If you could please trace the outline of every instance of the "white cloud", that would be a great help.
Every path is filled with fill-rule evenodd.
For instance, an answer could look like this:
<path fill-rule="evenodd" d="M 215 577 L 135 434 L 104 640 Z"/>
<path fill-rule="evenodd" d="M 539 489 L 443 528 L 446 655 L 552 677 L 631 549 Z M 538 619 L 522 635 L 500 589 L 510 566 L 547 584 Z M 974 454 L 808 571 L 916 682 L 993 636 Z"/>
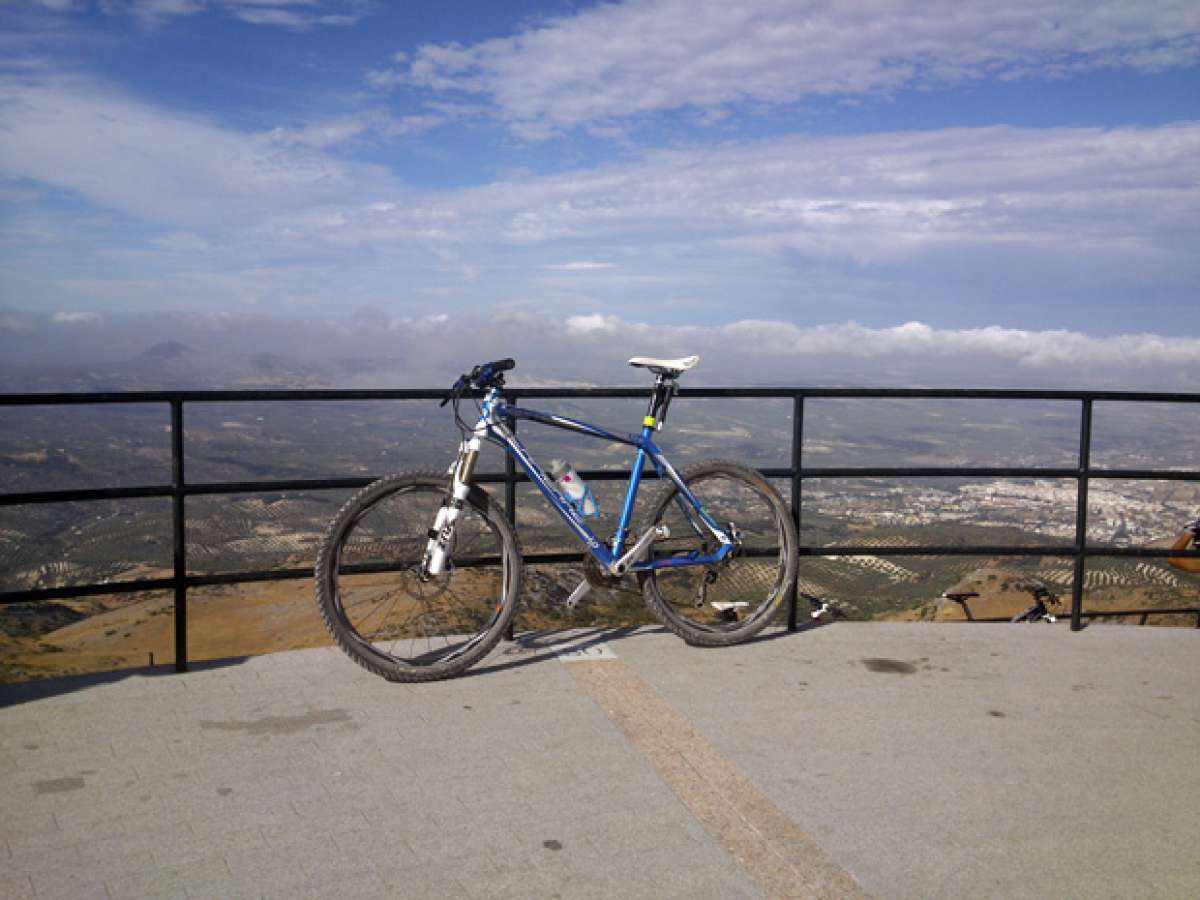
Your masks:
<path fill-rule="evenodd" d="M 568 332 L 572 334 L 589 334 L 601 332 L 614 332 L 621 324 L 620 320 L 613 316 L 607 316 L 600 314 L 567 317 L 564 323 Z"/>
<path fill-rule="evenodd" d="M 625 354 L 625 348 L 675 354 L 698 353 L 715 367 L 727 366 L 733 359 L 756 358 L 763 364 L 760 370 L 778 378 L 781 364 L 830 360 L 921 361 L 936 367 L 941 360 L 986 366 L 998 363 L 1011 364 L 1028 369 L 1069 371 L 1074 367 L 1087 376 L 1165 367 L 1183 367 L 1200 374 L 1200 337 L 1169 337 L 1153 333 L 1098 336 L 1072 330 L 1032 330 L 989 326 L 980 328 L 944 329 L 913 320 L 893 327 L 872 328 L 853 322 L 808 326 L 782 320 L 744 319 L 717 326 L 687 326 L 637 323 L 606 314 L 595 313 L 568 317 L 561 323 L 566 335 L 591 339 L 604 334 L 621 335 L 623 344 L 613 352 Z M 555 323 L 544 316 L 522 316 L 521 327 L 555 328 Z"/>
<path fill-rule="evenodd" d="M 358 139 L 410 137 L 425 132 L 466 115 L 461 109 L 443 104 L 431 104 L 427 112 L 403 116 L 393 116 L 382 110 L 376 109 L 311 121 L 294 127 L 276 127 L 263 136 L 268 140 L 283 147 L 303 147 L 324 150 Z"/>
<path fill-rule="evenodd" d="M 23 337 L 34 333 L 35 327 L 28 316 L 0 314 L 0 335 L 6 334 Z"/>
<path fill-rule="evenodd" d="M 229 225 L 268 218 L 290 210 L 307 209 L 324 202 L 353 200 L 368 183 L 373 193 L 394 183 L 383 168 L 337 160 L 302 146 L 286 146 L 268 136 L 246 135 L 202 119 L 154 107 L 116 91 L 80 79 L 48 76 L 38 79 L 0 78 L 0 101 L 5 107 L 6 128 L 0 139 L 0 175 L 26 178 L 78 192 L 99 205 L 164 223 Z"/>
<path fill-rule="evenodd" d="M 1102 371 L 1105 367 L 1132 369 L 1179 366 L 1200 370 L 1200 338 L 1170 337 L 1154 334 L 1129 334 L 1101 337 L 1065 330 L 1036 331 L 995 326 L 965 329 L 938 329 L 918 321 L 888 328 L 868 328 L 855 323 L 806 328 L 788 322 L 747 320 L 714 329 L 710 336 L 698 329 L 697 337 L 708 342 L 714 334 L 744 349 L 755 348 L 765 354 L 776 356 L 802 356 L 807 354 L 868 359 L 959 357 L 966 360 L 1011 362 L 1029 368 L 1079 367 L 1088 372 Z"/>
<path fill-rule="evenodd" d="M 72 313 L 49 317 L 13 312 L 0 315 L 0 350 L 11 365 L 48 358 L 71 359 L 85 365 L 101 354 L 136 355 L 149 344 L 170 338 L 188 344 L 201 354 L 270 353 L 332 365 L 340 359 L 356 360 L 345 376 L 360 386 L 438 387 L 479 360 L 512 356 L 519 362 L 510 381 L 517 386 L 545 383 L 646 384 L 644 373 L 628 368 L 627 358 L 637 355 L 673 357 L 699 353 L 703 362 L 683 379 L 684 386 L 772 384 L 916 387 L 921 386 L 1137 389 L 1193 391 L 1200 376 L 1200 338 L 1150 333 L 1103 335 L 1065 329 L 939 328 L 917 320 L 881 328 L 844 321 L 808 326 L 781 319 L 741 319 L 722 325 L 655 325 L 596 311 L 568 317 L 514 310 L 490 315 L 421 314 L 397 318 L 380 309 L 362 309 L 346 317 L 219 313 L 206 316 L 159 312 L 139 316 Z M 453 347 L 440 339 L 453 334 Z"/>
<path fill-rule="evenodd" d="M 363 17 L 363 4 L 352 2 L 323 3 L 318 0 L 103 0 L 101 7 L 106 13 L 128 15 L 151 27 L 158 26 L 172 19 L 195 15 L 210 11 L 219 11 L 231 17 L 250 24 L 281 27 L 292 31 L 304 31 L 316 26 L 342 26 L 353 25 Z M 48 2 L 42 0 L 44 6 L 61 10 L 73 8 L 69 2 Z"/>
<path fill-rule="evenodd" d="M 1149 71 L 1192 65 L 1200 58 L 1200 6 L 1191 0 L 1162 0 L 1141 5 L 1118 0 L 1014 0 L 1001 4 L 985 0 L 885 0 L 870 4 L 846 0 L 798 4 L 792 0 L 750 0 L 734 4 L 716 0 L 630 0 L 624 3 L 598 5 L 526 28 L 515 35 L 466 46 L 456 43 L 421 46 L 389 68 L 371 72 L 370 81 L 381 88 L 402 83 L 489 97 L 498 115 L 527 137 L 544 137 L 561 129 L 597 125 L 644 113 L 689 107 L 709 111 L 739 102 L 788 103 L 814 96 L 852 95 L 1040 73 L 1056 75 L 1096 68 L 1128 68 Z"/>
<path fill-rule="evenodd" d="M 953 251 L 964 266 L 977 254 L 1059 256 L 1063 261 L 1102 257 L 1137 261 L 1146 271 L 1195 270 L 1188 247 L 1200 241 L 1200 187 L 1193 175 L 1200 167 L 1200 122 L 1144 129 L 1061 128 L 1036 130 L 999 127 L 827 138 L 792 137 L 684 150 L 653 151 L 636 160 L 552 176 L 533 177 L 423 196 L 389 211 L 355 212 L 344 221 L 343 239 L 386 242 L 420 239 L 469 249 L 475 257 L 492 247 L 540 248 L 561 258 L 561 247 L 585 247 L 616 260 L 649 259 L 659 253 L 671 254 L 671 275 L 679 276 L 678 254 L 702 255 L 710 260 L 795 259 L 850 265 L 865 272 Z M 584 272 L 598 264 L 586 259 L 542 267 Z"/>
<path fill-rule="evenodd" d="M 160 249 L 175 253 L 202 252 L 208 250 L 210 245 L 205 239 L 191 232 L 174 232 L 161 238 L 155 239 L 152 243 Z"/>
<path fill-rule="evenodd" d="M 615 263 L 585 260 L 581 260 L 558 264 L 549 264 L 544 267 L 547 269 L 556 271 L 575 272 L 583 272 L 610 269 L 615 268 Z"/>
<path fill-rule="evenodd" d="M 50 321 L 55 324 L 64 325 L 94 325 L 101 322 L 102 318 L 99 314 L 92 312 L 57 312 L 51 316 Z"/>

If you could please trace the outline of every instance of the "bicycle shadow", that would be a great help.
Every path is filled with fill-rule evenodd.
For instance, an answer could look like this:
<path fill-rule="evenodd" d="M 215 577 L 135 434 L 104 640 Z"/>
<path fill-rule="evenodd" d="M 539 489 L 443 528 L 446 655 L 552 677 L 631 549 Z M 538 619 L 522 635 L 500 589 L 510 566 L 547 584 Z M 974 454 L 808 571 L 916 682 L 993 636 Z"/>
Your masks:
<path fill-rule="evenodd" d="M 459 677 L 472 677 L 544 663 L 549 660 L 557 660 L 564 655 L 586 658 L 589 652 L 599 650 L 605 645 L 643 634 L 672 634 L 662 625 L 642 625 L 638 626 L 597 626 L 578 629 L 543 629 L 518 634 L 513 641 L 505 643 L 479 664 Z M 829 627 L 833 622 L 799 622 L 794 631 L 782 626 L 772 628 L 734 646 L 741 647 L 793 637 L 821 627 Z M 717 647 L 705 647 L 696 649 L 717 652 L 727 648 Z"/>

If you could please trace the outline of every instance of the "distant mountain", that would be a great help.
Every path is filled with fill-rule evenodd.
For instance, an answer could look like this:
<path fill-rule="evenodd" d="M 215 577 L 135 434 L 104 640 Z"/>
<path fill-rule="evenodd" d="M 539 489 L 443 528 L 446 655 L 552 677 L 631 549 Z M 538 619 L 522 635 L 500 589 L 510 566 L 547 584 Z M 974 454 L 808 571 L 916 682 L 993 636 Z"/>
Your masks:
<path fill-rule="evenodd" d="M 164 360 L 176 359 L 195 352 L 190 346 L 177 341 L 169 340 L 151 345 L 142 354 L 144 358 Z"/>

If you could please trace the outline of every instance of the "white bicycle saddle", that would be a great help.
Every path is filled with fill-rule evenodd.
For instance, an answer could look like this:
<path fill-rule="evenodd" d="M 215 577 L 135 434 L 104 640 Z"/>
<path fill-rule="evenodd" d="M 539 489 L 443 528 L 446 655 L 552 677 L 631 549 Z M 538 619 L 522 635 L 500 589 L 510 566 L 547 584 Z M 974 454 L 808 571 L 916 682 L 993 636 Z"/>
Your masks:
<path fill-rule="evenodd" d="M 648 368 L 657 374 L 677 375 L 692 368 L 697 365 L 700 359 L 700 355 L 692 355 L 687 357 L 672 359 L 666 359 L 646 357 L 633 357 L 628 361 L 631 366 Z"/>

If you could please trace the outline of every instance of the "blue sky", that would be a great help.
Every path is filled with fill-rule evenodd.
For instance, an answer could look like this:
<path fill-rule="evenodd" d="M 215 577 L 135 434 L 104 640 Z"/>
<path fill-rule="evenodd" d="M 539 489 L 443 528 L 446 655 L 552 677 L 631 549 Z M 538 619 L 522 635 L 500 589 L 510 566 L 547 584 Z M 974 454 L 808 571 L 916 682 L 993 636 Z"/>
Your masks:
<path fill-rule="evenodd" d="M 1069 347 L 1092 348 L 1058 361 L 1101 367 L 1136 350 L 1174 386 L 1200 375 L 1200 8 L 1196 0 L 1007 2 L 884 0 L 853 2 L 646 0 L 639 2 L 322 2 L 318 0 L 128 0 L 7 3 L 0 10 L 0 332 L 94 324 L 120 316 L 162 314 L 370 321 L 398 331 L 436 317 L 588 337 L 659 333 L 671 348 L 765 332 L 784 342 L 777 355 L 861 352 L 985 357 L 1028 367 Z"/>

